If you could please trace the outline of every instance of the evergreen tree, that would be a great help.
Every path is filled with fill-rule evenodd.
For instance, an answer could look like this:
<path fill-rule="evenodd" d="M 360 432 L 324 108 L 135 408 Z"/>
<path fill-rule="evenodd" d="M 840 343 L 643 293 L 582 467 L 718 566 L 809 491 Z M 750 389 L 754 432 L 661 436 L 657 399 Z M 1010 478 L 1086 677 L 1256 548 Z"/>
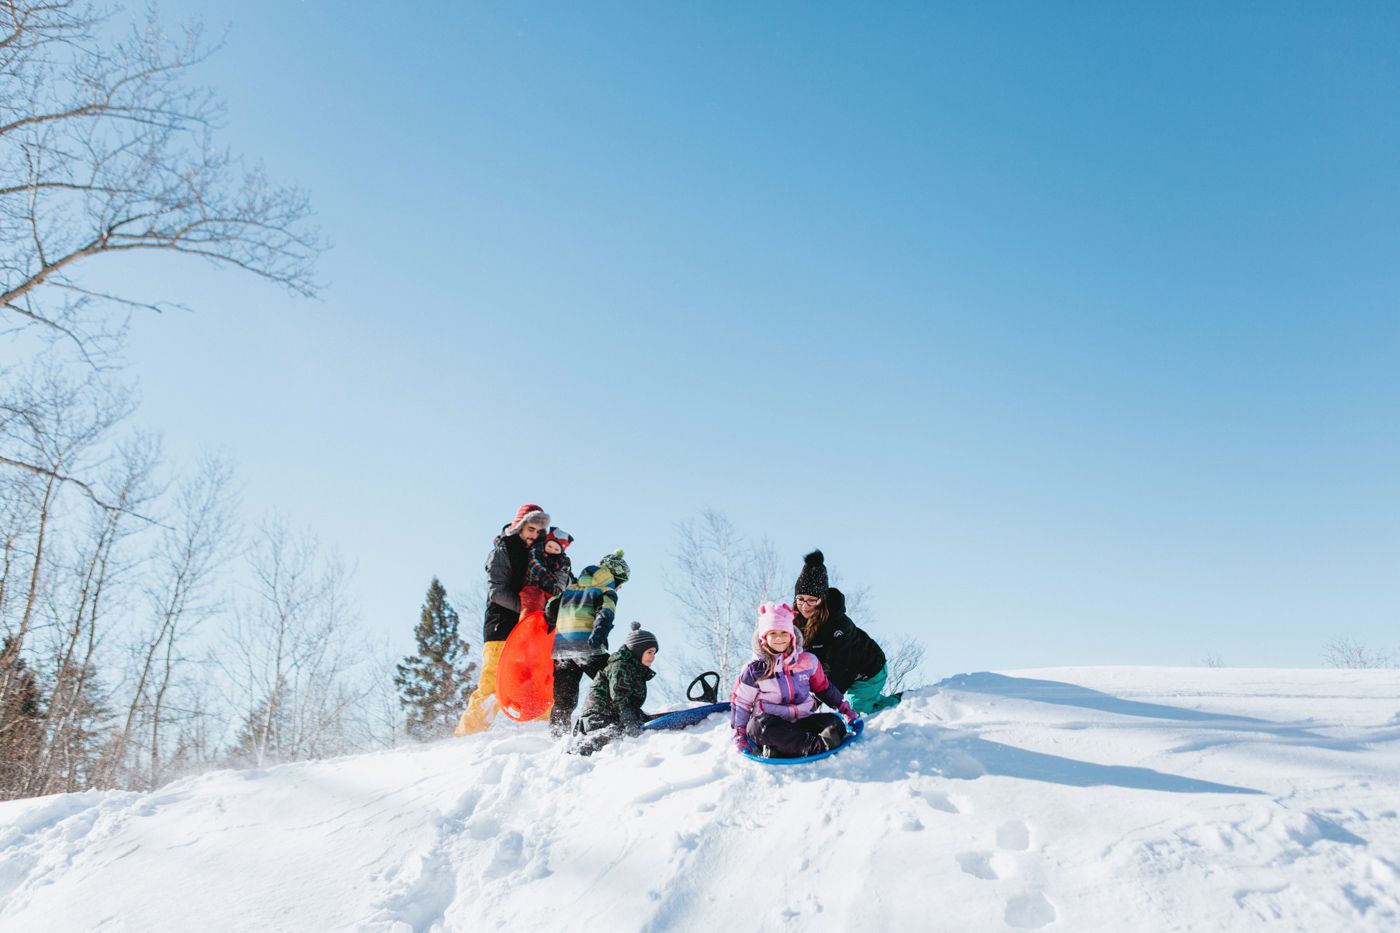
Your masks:
<path fill-rule="evenodd" d="M 97 672 L 91 664 L 70 662 L 57 666 L 47 700 L 46 721 L 48 746 L 42 758 L 42 774 L 36 774 L 36 783 L 31 784 L 30 794 L 71 793 L 96 787 L 101 771 L 104 741 L 108 737 L 111 715 L 100 687 Z"/>
<path fill-rule="evenodd" d="M 7 636 L 0 654 L 0 683 L 5 686 L 0 692 L 0 800 L 26 796 L 43 740 L 43 697 L 33 671 L 28 668 L 24 659 L 11 653 L 12 639 Z"/>
<path fill-rule="evenodd" d="M 229 752 L 229 762 L 235 767 L 260 767 L 285 761 L 282 751 L 284 735 L 289 731 L 282 699 L 286 691 L 285 679 L 279 678 L 277 685 L 270 695 L 257 702 L 244 718 L 244 722 Z"/>
<path fill-rule="evenodd" d="M 435 577 L 430 584 L 415 633 L 418 654 L 407 657 L 398 666 L 394 680 L 399 692 L 400 702 L 406 711 L 406 728 L 409 735 L 420 740 L 426 740 L 450 734 L 475 685 L 476 664 L 465 661 L 469 646 L 459 637 L 459 617 L 446 598 L 446 590 Z"/>

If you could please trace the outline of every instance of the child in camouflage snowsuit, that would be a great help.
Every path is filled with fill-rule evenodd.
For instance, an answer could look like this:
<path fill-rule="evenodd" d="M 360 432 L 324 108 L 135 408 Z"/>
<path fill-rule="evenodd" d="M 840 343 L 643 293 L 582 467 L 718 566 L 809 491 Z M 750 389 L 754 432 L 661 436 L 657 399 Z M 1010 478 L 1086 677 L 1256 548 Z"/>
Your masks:
<path fill-rule="evenodd" d="M 647 683 L 654 675 L 651 666 L 659 646 L 654 634 L 641 629 L 640 623 L 632 622 L 632 629 L 622 647 L 611 655 L 601 675 L 596 678 L 587 698 L 575 731 L 582 736 L 577 747 L 578 754 L 590 755 L 621 735 L 638 735 L 648 718 L 642 710 L 647 694 Z"/>

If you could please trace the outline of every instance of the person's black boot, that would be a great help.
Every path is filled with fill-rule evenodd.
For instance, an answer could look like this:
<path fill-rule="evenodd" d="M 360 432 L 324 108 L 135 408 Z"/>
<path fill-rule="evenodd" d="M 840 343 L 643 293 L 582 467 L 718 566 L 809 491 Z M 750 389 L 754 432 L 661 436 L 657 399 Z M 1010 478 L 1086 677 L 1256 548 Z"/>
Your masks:
<path fill-rule="evenodd" d="M 846 733 L 844 727 L 839 724 L 833 723 L 824 728 L 819 734 L 820 740 L 825 750 L 831 750 L 837 747 L 844 741 Z"/>

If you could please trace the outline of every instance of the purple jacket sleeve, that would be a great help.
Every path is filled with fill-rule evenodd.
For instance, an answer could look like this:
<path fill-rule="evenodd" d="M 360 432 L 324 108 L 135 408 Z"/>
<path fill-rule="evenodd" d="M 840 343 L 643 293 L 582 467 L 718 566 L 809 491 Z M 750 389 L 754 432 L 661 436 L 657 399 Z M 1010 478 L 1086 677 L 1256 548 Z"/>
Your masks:
<path fill-rule="evenodd" d="M 830 681 L 822 665 L 818 663 L 817 669 L 814 673 L 810 682 L 813 694 L 819 698 L 828 706 L 833 709 L 839 709 L 844 702 L 843 694 Z"/>
<path fill-rule="evenodd" d="M 759 691 L 753 676 L 752 663 L 743 669 L 736 680 L 731 697 L 731 722 L 736 731 L 745 729 L 756 707 Z"/>

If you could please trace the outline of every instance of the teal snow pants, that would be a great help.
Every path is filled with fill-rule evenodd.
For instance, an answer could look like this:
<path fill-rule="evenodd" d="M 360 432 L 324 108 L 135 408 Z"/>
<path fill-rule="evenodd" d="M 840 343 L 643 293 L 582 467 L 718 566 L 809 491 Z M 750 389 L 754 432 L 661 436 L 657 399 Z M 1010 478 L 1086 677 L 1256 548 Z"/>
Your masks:
<path fill-rule="evenodd" d="M 860 713 L 868 715 L 898 705 L 902 698 L 900 694 L 885 697 L 882 692 L 888 677 L 888 668 L 884 665 L 876 674 L 867 679 L 855 681 L 847 692 L 846 697 L 852 708 Z"/>

